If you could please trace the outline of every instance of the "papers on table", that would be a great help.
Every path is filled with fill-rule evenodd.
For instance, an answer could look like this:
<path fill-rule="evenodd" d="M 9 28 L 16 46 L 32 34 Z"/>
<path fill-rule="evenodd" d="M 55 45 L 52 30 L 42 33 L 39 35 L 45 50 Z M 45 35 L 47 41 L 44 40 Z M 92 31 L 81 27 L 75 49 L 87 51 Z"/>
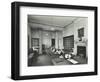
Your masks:
<path fill-rule="evenodd" d="M 79 62 L 73 59 L 66 59 L 69 61 L 74 64 L 77 64 Z"/>

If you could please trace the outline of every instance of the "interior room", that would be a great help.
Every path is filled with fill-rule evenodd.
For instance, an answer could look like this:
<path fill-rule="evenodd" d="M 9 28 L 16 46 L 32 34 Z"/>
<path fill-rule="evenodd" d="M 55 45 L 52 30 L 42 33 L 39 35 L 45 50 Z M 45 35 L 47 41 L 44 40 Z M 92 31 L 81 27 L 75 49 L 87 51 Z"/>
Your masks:
<path fill-rule="evenodd" d="M 28 66 L 39 66 L 56 65 L 72 65 L 83 64 L 87 64 L 88 62 L 88 53 L 87 49 L 88 45 L 88 33 L 87 35 L 88 27 L 88 18 L 86 17 L 67 16 L 59 16 L 37 15 L 28 15 L 27 17 L 28 37 Z"/>

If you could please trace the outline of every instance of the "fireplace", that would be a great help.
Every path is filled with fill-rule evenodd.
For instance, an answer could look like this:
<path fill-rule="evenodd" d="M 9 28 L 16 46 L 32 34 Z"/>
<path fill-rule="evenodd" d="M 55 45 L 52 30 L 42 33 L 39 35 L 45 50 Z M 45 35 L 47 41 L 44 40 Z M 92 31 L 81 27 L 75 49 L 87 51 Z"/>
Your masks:
<path fill-rule="evenodd" d="M 77 55 L 81 57 L 84 57 L 85 59 L 86 55 L 86 47 L 84 46 L 77 46 Z"/>

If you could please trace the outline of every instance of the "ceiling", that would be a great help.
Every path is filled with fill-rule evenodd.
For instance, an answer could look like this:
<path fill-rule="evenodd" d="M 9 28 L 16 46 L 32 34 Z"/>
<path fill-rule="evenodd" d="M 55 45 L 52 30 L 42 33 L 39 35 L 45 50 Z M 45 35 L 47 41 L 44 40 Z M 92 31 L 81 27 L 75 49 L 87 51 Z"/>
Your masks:
<path fill-rule="evenodd" d="M 28 15 L 28 23 L 30 26 L 31 27 L 34 29 L 34 28 L 38 28 L 46 30 L 53 30 L 51 31 L 56 30 L 62 30 L 65 26 L 66 28 L 69 24 L 74 23 L 72 22 L 79 18 L 80 17 L 63 16 L 54 16 L 40 15 Z"/>

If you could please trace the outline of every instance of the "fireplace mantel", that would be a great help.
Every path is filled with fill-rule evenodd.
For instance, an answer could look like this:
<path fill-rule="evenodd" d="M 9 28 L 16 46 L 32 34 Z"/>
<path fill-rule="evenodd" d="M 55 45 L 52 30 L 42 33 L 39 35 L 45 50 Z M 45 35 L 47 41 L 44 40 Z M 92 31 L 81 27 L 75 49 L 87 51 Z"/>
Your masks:
<path fill-rule="evenodd" d="M 86 57 L 86 46 L 77 46 L 77 55 L 81 56 Z"/>

